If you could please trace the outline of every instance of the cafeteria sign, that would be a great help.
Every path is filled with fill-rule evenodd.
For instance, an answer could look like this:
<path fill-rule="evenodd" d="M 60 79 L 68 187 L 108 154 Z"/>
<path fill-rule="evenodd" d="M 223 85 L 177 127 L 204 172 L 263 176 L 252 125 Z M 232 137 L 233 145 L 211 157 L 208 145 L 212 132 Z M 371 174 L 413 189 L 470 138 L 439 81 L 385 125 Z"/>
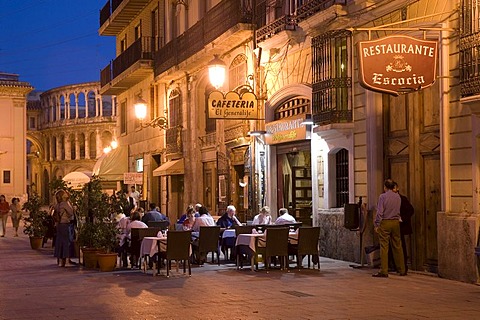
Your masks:
<path fill-rule="evenodd" d="M 255 94 L 251 92 L 247 92 L 240 95 L 237 92 L 231 91 L 225 94 L 219 91 L 213 91 L 209 94 L 208 101 L 208 116 L 212 119 L 258 119 L 259 112 L 257 98 Z"/>
<path fill-rule="evenodd" d="M 437 42 L 417 39 L 412 37 L 400 35 L 394 35 L 371 41 L 361 41 L 358 43 L 360 63 L 360 72 L 359 77 L 361 85 L 368 89 L 397 96 L 401 93 L 407 93 L 420 90 L 430 86 L 435 82 L 437 63 Z"/>

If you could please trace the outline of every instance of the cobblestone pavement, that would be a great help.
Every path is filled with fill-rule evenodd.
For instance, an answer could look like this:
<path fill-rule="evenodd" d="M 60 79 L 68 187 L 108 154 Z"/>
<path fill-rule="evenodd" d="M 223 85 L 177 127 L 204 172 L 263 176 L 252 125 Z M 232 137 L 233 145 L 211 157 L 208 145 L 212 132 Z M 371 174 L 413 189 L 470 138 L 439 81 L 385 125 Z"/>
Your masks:
<path fill-rule="evenodd" d="M 289 272 L 274 270 L 268 274 L 264 271 L 254 272 L 247 268 L 238 271 L 233 264 L 218 265 L 207 263 L 204 267 L 193 266 L 191 278 L 175 271 L 168 280 L 164 274 L 153 278 L 151 270 L 146 274 L 139 270 L 120 270 L 107 273 L 78 266 L 63 268 L 57 267 L 50 241 L 40 250 L 30 250 L 29 240 L 24 234 L 14 238 L 10 226 L 6 237 L 0 239 L 0 319 L 207 319 L 480 319 L 480 286 L 442 279 L 435 277 L 412 273 L 404 278 L 391 273 L 389 278 L 372 278 L 371 274 L 375 271 L 369 268 L 353 269 L 345 262 L 321 258 L 321 271 L 293 269 Z"/>

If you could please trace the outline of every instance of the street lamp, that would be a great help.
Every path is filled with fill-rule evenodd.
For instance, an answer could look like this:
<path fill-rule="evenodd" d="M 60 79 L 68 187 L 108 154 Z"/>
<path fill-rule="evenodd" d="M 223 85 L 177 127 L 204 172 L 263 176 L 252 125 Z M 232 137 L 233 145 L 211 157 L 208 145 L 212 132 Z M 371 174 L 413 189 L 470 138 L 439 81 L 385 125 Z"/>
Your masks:
<path fill-rule="evenodd" d="M 209 62 L 208 67 L 209 77 L 210 83 L 216 88 L 214 89 L 218 89 L 223 86 L 225 79 L 226 68 L 226 64 L 217 56 L 219 55 L 214 55 L 214 59 Z"/>
<path fill-rule="evenodd" d="M 146 117 L 147 113 L 147 105 L 146 101 L 139 97 L 134 105 L 134 109 L 136 118 L 142 121 L 141 126 L 142 128 L 151 127 L 157 127 L 164 130 L 168 128 L 168 125 L 166 117 L 157 117 L 146 123 L 143 123 L 143 121 Z"/>

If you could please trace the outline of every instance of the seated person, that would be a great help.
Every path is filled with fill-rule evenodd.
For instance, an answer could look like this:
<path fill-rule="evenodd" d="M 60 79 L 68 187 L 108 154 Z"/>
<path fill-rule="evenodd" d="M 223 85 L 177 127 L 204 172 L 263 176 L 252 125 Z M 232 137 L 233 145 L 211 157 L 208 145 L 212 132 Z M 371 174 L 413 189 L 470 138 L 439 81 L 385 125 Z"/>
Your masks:
<path fill-rule="evenodd" d="M 195 212 L 193 206 L 187 208 L 186 219 L 183 221 L 182 226 L 182 230 L 188 231 L 186 230 L 191 230 L 194 224 L 196 219 Z"/>
<path fill-rule="evenodd" d="M 270 214 L 270 208 L 267 206 L 265 206 L 261 208 L 260 213 L 255 216 L 253 220 L 252 225 L 267 225 L 272 224 L 272 218 Z"/>
<path fill-rule="evenodd" d="M 232 205 L 228 205 L 230 206 L 227 206 L 226 212 L 219 218 L 216 224 L 222 228 L 231 228 L 238 224 L 238 226 L 242 225 L 240 221 L 236 218 L 235 213 L 236 215 L 236 208 Z"/>
<path fill-rule="evenodd" d="M 149 208 L 150 210 L 141 218 L 142 222 L 146 223 L 150 221 L 167 221 L 169 226 L 170 223 L 169 220 L 167 216 L 159 212 L 157 208 L 155 203 L 151 203 L 149 204 Z"/>
<path fill-rule="evenodd" d="M 126 230 L 127 235 L 128 239 L 131 239 L 131 229 L 138 228 L 148 228 L 148 227 L 144 222 L 140 221 L 141 217 L 141 213 L 137 210 L 132 214 L 130 223 L 127 225 Z M 132 267 L 138 266 L 137 265 L 137 261 L 139 257 L 135 257 L 131 256 L 130 258 Z"/>
<path fill-rule="evenodd" d="M 215 226 L 215 223 L 213 219 L 206 208 L 202 206 L 202 207 L 199 208 L 199 217 L 196 217 L 195 221 L 191 229 L 191 230 L 195 232 L 199 232 L 201 226 Z"/>
<path fill-rule="evenodd" d="M 236 215 L 236 208 L 232 205 L 227 206 L 226 212 L 217 220 L 217 225 L 224 229 L 231 228 L 242 225 L 240 221 L 236 218 L 235 213 Z M 231 251 L 230 260 L 232 260 L 234 256 L 235 238 L 231 237 L 223 238 L 222 236 L 221 241 L 221 251 L 227 259 L 227 252 L 228 248 L 232 249 Z"/>
<path fill-rule="evenodd" d="M 184 214 L 177 220 L 177 224 L 183 224 L 184 222 L 187 218 L 188 213 L 190 210 L 193 211 L 194 215 L 194 217 L 198 217 L 199 215 L 197 211 L 196 213 L 194 206 L 189 204 Z"/>
<path fill-rule="evenodd" d="M 275 222 L 276 226 L 277 225 L 295 223 L 297 223 L 296 222 L 295 218 L 288 213 L 288 209 L 284 208 L 280 208 L 282 209 L 279 209 L 279 215 Z"/>

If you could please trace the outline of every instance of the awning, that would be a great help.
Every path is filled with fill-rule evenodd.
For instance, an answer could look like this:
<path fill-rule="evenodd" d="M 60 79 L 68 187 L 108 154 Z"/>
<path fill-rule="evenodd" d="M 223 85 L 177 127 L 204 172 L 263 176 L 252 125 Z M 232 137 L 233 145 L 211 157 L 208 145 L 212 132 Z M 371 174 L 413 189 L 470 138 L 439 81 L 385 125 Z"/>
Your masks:
<path fill-rule="evenodd" d="M 124 177 L 124 173 L 128 172 L 128 146 L 120 146 L 108 153 L 104 154 L 98 158 L 97 162 L 96 162 L 92 171 L 93 175 L 98 177 L 103 180 L 110 181 L 123 181 Z"/>
<path fill-rule="evenodd" d="M 178 175 L 183 175 L 184 173 L 184 158 L 180 158 L 182 159 L 172 160 L 167 162 L 163 164 L 159 167 L 154 170 L 153 172 L 153 176 L 157 176 Z"/>
<path fill-rule="evenodd" d="M 88 172 L 82 172 L 74 171 L 76 172 L 71 172 L 66 175 L 61 179 L 66 182 L 67 186 L 73 188 L 71 189 L 77 190 L 82 189 L 83 185 L 86 183 L 90 182 L 92 173 Z"/>

